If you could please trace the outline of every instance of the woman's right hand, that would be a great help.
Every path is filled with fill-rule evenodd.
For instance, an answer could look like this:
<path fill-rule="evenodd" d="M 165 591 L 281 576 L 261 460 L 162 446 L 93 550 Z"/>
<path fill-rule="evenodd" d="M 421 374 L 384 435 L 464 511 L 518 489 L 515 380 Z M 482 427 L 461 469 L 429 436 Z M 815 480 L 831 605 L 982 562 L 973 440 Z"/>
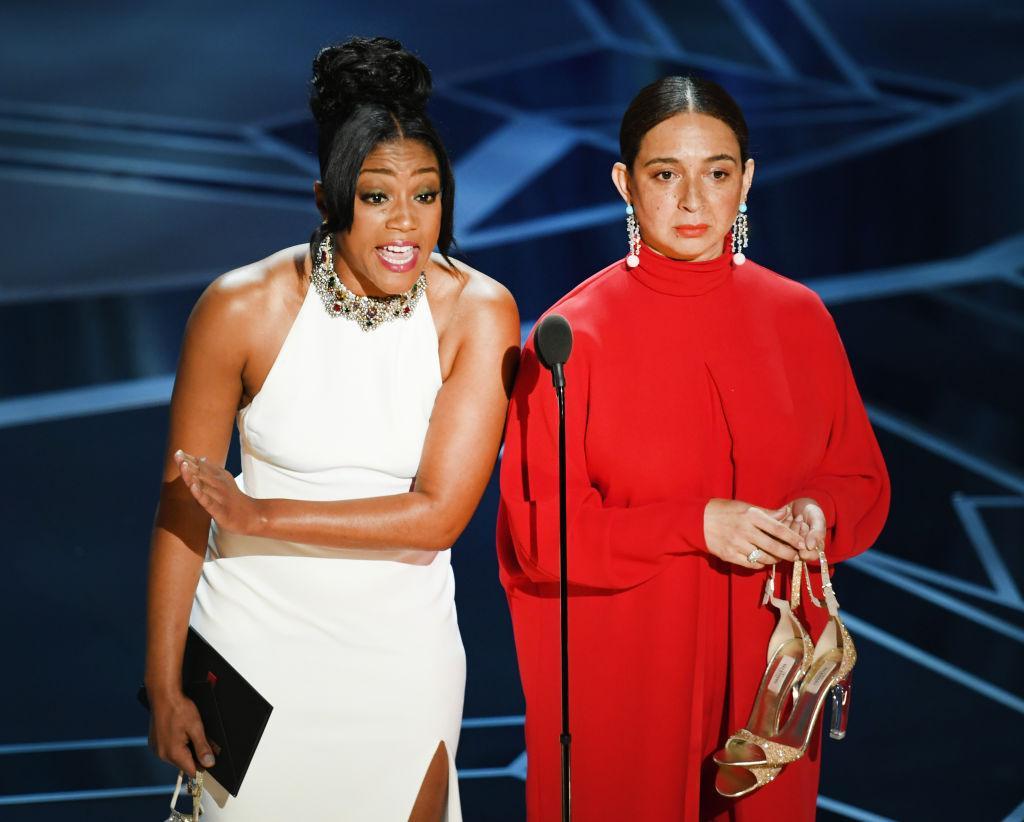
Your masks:
<path fill-rule="evenodd" d="M 194 779 L 196 772 L 196 763 L 189 746 L 189 742 L 204 768 L 211 768 L 215 761 L 212 749 L 206 737 L 199 713 L 194 703 L 180 692 L 151 699 L 151 719 L 149 737 L 149 745 L 159 758 L 173 765 Z"/>
<path fill-rule="evenodd" d="M 802 536 L 790 526 L 793 522 L 792 506 L 787 505 L 775 510 L 765 509 L 740 500 L 715 499 L 709 501 L 704 510 L 704 537 L 709 551 L 724 561 L 750 569 L 761 569 L 780 560 L 793 561 L 797 558 L 803 542 Z M 756 562 L 750 562 L 748 558 L 756 548 L 760 551 Z"/>

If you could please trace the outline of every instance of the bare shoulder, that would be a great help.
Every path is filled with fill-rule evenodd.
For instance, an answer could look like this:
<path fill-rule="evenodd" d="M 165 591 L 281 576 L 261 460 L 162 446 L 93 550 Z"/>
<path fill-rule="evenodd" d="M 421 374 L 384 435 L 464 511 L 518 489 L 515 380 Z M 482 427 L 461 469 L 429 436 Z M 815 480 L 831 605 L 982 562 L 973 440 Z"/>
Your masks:
<path fill-rule="evenodd" d="M 511 292 L 501 283 L 461 261 L 451 258 L 451 266 L 438 254 L 434 254 L 431 259 L 443 273 L 442 277 L 445 302 L 450 304 L 452 322 L 460 327 L 478 328 L 482 325 L 497 325 L 501 327 L 514 327 L 518 335 L 519 318 L 517 306 Z"/>
<path fill-rule="evenodd" d="M 197 326 L 216 326 L 223 332 L 233 333 L 255 325 L 273 323 L 279 313 L 287 313 L 296 297 L 301 299 L 305 270 L 305 246 L 295 246 L 275 253 L 266 258 L 229 271 L 216 278 L 205 290 L 197 302 L 189 322 L 190 333 Z M 259 318 L 259 323 L 253 323 L 253 318 Z"/>
<path fill-rule="evenodd" d="M 495 397 L 503 397 L 506 403 L 510 395 L 520 355 L 520 322 L 517 306 L 511 293 L 503 284 L 458 260 L 451 259 L 451 264 L 435 254 L 436 270 L 441 300 L 447 314 L 439 325 L 439 352 L 441 356 L 443 379 L 446 383 L 458 363 L 462 364 L 459 373 L 470 379 L 483 381 L 493 387 Z"/>
<path fill-rule="evenodd" d="M 295 246 L 275 253 L 266 258 L 229 271 L 216 278 L 206 289 L 197 304 L 197 309 L 216 315 L 218 319 L 229 321 L 237 317 L 247 315 L 251 318 L 251 312 L 256 311 L 262 314 L 280 302 L 281 298 L 297 292 L 305 274 L 304 267 L 305 246 Z"/>

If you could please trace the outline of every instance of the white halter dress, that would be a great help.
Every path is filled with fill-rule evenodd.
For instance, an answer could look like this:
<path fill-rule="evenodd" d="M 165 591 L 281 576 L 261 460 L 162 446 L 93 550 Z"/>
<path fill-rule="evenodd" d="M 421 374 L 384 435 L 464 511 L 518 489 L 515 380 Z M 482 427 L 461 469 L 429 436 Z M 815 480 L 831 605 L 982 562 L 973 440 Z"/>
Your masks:
<path fill-rule="evenodd" d="M 439 742 L 445 742 L 449 759 L 448 822 L 461 820 L 455 758 L 459 737 L 465 685 L 465 656 L 457 622 L 449 551 L 334 549 L 220 532 L 213 525 L 190 624 L 273 704 L 272 715 L 237 798 L 208 778 L 203 820 L 387 821 L 407 819 Z M 342 500 L 404 493 L 411 489 L 441 376 L 436 332 L 425 294 L 411 316 L 365 331 L 349 319 L 328 317 L 311 286 L 260 393 L 237 415 L 243 462 L 238 484 L 251 497 L 311 500 Z"/>

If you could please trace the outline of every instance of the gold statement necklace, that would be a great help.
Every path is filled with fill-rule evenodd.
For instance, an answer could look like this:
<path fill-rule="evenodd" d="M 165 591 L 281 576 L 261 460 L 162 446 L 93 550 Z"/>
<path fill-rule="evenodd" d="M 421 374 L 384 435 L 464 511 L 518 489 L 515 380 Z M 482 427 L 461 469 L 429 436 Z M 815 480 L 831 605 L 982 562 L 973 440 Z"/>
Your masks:
<path fill-rule="evenodd" d="M 427 281 L 422 271 L 409 290 L 403 293 L 384 297 L 358 296 L 345 286 L 335 272 L 333 258 L 333 238 L 329 235 L 321 242 L 312 272 L 312 282 L 328 314 L 333 317 L 344 317 L 354 321 L 365 331 L 369 331 L 389 321 L 410 317 L 426 289 Z"/>

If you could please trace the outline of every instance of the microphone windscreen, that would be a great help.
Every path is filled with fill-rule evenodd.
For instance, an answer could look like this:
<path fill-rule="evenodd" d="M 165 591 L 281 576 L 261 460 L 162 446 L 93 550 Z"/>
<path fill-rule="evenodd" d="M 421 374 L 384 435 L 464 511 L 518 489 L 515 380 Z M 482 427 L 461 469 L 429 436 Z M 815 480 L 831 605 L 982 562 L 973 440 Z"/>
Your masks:
<path fill-rule="evenodd" d="M 535 346 L 542 365 L 549 370 L 560 364 L 564 365 L 569 358 L 572 349 L 573 337 L 570 324 L 565 318 L 557 314 L 550 314 L 543 319 L 537 327 L 535 334 Z"/>

